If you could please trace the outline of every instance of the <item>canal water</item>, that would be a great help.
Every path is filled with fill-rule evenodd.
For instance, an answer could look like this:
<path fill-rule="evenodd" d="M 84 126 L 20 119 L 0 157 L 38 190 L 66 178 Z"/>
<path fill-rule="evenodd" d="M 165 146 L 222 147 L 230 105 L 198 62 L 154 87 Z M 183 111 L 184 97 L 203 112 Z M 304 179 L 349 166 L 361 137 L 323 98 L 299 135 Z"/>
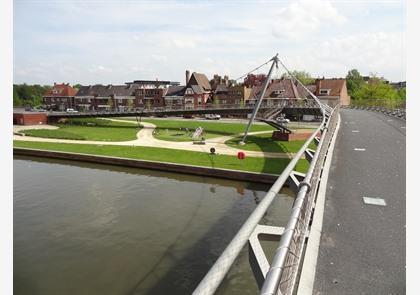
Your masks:
<path fill-rule="evenodd" d="M 14 294 L 87 294 L 91 295 L 146 294 L 190 294 L 252 211 L 262 199 L 269 186 L 259 184 L 104 165 L 18 156 L 14 157 Z M 255 294 L 258 290 L 248 262 L 246 246 L 217 293 L 218 294 Z M 264 224 L 285 226 L 293 200 L 291 193 L 285 190 L 275 201 L 263 220 Z"/>

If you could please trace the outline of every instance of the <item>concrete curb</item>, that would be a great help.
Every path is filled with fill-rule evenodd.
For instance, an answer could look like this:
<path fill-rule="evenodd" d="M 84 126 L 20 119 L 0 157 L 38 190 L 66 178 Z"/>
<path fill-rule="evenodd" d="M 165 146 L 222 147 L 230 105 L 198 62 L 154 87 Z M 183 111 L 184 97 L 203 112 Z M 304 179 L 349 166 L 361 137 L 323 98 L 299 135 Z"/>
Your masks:
<path fill-rule="evenodd" d="M 272 185 L 278 177 L 278 175 L 272 174 L 257 173 L 242 171 L 198 166 L 165 162 L 142 160 L 126 158 L 103 156 L 98 155 L 56 151 L 24 148 L 17 148 L 13 148 L 13 153 L 17 155 L 21 155 L 43 157 L 70 160 L 96 163 L 103 164 L 122 166 L 148 169 L 159 170 L 169 172 L 173 172 L 196 175 L 243 181 L 264 183 Z"/>
<path fill-rule="evenodd" d="M 320 181 L 317 199 L 315 207 L 314 214 L 304 258 L 297 294 L 298 295 L 308 295 L 313 294 L 313 288 L 315 280 L 316 268 L 318 255 L 321 236 L 324 212 L 326 190 L 331 163 L 336 140 L 341 122 L 341 118 L 339 115 L 335 133 L 332 138 L 328 153 L 325 161 L 321 179 Z"/>

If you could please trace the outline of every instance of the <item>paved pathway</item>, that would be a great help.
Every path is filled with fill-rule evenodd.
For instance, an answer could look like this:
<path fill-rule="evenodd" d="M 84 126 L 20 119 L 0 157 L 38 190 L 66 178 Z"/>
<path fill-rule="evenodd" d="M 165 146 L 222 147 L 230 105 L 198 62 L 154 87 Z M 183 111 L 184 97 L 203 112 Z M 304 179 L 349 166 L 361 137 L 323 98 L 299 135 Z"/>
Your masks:
<path fill-rule="evenodd" d="M 345 109 L 341 111 L 341 125 L 332 161 L 327 190 L 323 225 L 313 294 L 341 295 L 346 294 L 405 294 L 405 148 L 405 122 L 382 114 L 366 111 Z M 363 202 L 363 197 L 377 197 L 385 200 L 386 206 L 369 205 Z"/>
<path fill-rule="evenodd" d="M 175 142 L 156 139 L 153 135 L 153 131 L 156 127 L 154 124 L 146 122 L 142 122 L 143 127 L 137 134 L 137 139 L 131 141 L 117 142 L 94 141 L 82 140 L 78 140 L 56 139 L 14 135 L 14 140 L 45 142 L 66 143 L 88 144 L 105 145 L 135 146 L 159 147 L 164 148 L 185 150 L 203 152 L 209 153 L 211 147 L 215 148 L 217 154 L 236 155 L 241 150 L 226 145 L 224 142 L 234 137 L 231 136 L 225 136 L 206 140 L 206 145 L 197 145 L 190 142 Z M 254 151 L 244 151 L 247 156 L 254 157 L 288 158 L 293 158 L 295 154 L 293 153 L 278 153 Z M 137 121 L 133 121 L 114 119 L 109 119 L 113 121 L 126 122 L 132 123 L 137 125 Z M 24 128 L 19 128 L 19 130 L 28 129 L 33 129 L 34 126 L 24 126 Z M 34 127 L 42 128 L 41 126 L 48 128 L 56 126 L 38 125 Z M 249 133 L 250 135 L 254 134 L 265 133 L 268 131 L 262 131 L 260 132 L 255 132 Z M 16 130 L 14 125 L 14 130 L 16 133 Z"/>

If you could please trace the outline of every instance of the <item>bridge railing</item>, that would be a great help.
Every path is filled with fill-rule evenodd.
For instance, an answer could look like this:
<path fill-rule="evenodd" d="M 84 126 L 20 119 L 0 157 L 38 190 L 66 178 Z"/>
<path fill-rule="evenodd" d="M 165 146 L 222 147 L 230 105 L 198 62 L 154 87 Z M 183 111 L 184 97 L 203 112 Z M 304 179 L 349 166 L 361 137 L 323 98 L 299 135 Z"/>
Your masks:
<path fill-rule="evenodd" d="M 251 265 L 258 284 L 261 288 L 261 294 L 278 294 L 279 288 L 286 294 L 291 294 L 296 280 L 303 247 L 305 241 L 315 195 L 316 189 L 329 141 L 335 130 L 338 113 L 338 106 L 332 112 L 324 115 L 321 124 L 304 144 L 287 166 L 252 213 L 196 288 L 193 294 L 213 294 L 217 289 L 246 243 L 252 244 L 251 239 L 257 229 L 258 224 L 285 183 L 297 175 L 294 169 L 300 159 L 304 155 L 311 159 L 311 163 L 304 180 L 296 184 L 297 195 L 288 224 L 281 236 L 280 246 L 270 267 L 263 250 L 252 249 L 252 260 L 257 262 Z M 319 142 L 316 152 L 308 149 L 309 144 L 314 141 Z M 321 132 L 321 138 L 316 137 Z M 279 227 L 278 233 L 282 231 Z"/>
<path fill-rule="evenodd" d="M 329 147 L 337 125 L 338 115 L 338 109 L 335 108 L 324 128 L 316 151 L 312 158 L 310 166 L 303 181 L 300 182 L 297 196 L 294 203 L 289 221 L 284 231 L 264 283 L 261 290 L 261 294 L 267 295 L 272 294 L 292 295 L 295 290 L 296 283 L 300 266 L 305 243 L 309 234 L 309 225 L 314 211 L 316 197 L 324 163 Z"/>
<path fill-rule="evenodd" d="M 151 108 L 144 107 L 124 108 L 112 110 L 84 110 L 72 113 L 62 112 L 49 112 L 49 114 L 56 115 L 76 116 L 83 115 L 90 115 L 123 114 L 134 114 L 132 113 L 146 114 L 161 113 L 175 111 L 184 111 L 207 110 L 239 109 L 247 109 L 251 110 L 255 107 L 251 100 L 249 103 L 243 104 L 207 104 L 200 106 L 195 106 L 195 107 L 183 105 L 170 105 L 162 107 L 149 107 Z M 260 108 L 272 108 L 281 107 L 285 108 L 289 107 L 296 108 L 319 108 L 315 101 L 308 99 L 280 99 L 276 100 L 264 100 Z"/>
<path fill-rule="evenodd" d="M 382 113 L 388 115 L 405 120 L 406 120 L 406 112 L 405 108 L 391 108 L 380 106 L 364 106 L 354 105 L 344 106 L 343 108 L 355 109 L 373 111 Z"/>

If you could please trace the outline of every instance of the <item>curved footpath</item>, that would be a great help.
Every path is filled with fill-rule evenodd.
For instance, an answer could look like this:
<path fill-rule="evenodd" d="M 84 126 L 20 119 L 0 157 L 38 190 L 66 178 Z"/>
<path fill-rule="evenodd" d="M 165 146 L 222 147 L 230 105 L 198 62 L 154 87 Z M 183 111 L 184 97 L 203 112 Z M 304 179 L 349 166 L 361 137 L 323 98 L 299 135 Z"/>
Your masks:
<path fill-rule="evenodd" d="M 329 294 L 370 294 L 405 294 L 406 279 L 405 258 L 405 207 L 406 201 L 405 178 L 405 139 L 405 122 L 379 113 L 357 110 L 341 109 L 341 125 L 332 159 L 326 196 L 323 224 L 313 291 L 314 295 Z M 363 201 L 365 196 L 378 202 L 381 198 L 387 206 L 367 204 Z"/>
<path fill-rule="evenodd" d="M 202 152 L 208 153 L 211 147 L 215 148 L 217 154 L 233 155 L 237 155 L 238 152 L 244 150 L 237 149 L 226 145 L 224 142 L 237 136 L 226 136 L 214 138 L 207 140 L 205 145 L 198 145 L 191 142 L 179 142 L 167 141 L 156 139 L 153 135 L 153 131 L 156 127 L 153 123 L 142 122 L 143 127 L 137 134 L 137 139 L 130 141 L 119 142 L 99 141 L 76 140 L 45 138 L 14 135 L 13 140 L 42 142 L 63 143 L 92 144 L 99 145 L 137 146 L 155 147 Z M 294 153 L 277 153 L 253 151 L 244 151 L 247 156 L 254 157 L 287 158 L 293 158 Z M 14 130 L 15 132 L 27 129 L 42 128 L 55 129 L 55 126 L 43 125 L 38 125 L 36 126 L 14 126 Z M 129 122 L 137 125 L 137 122 L 133 121 L 114 119 L 109 119 L 118 122 Z M 265 133 L 268 131 L 262 131 L 258 132 L 249 133 L 250 135 L 255 134 Z"/>

